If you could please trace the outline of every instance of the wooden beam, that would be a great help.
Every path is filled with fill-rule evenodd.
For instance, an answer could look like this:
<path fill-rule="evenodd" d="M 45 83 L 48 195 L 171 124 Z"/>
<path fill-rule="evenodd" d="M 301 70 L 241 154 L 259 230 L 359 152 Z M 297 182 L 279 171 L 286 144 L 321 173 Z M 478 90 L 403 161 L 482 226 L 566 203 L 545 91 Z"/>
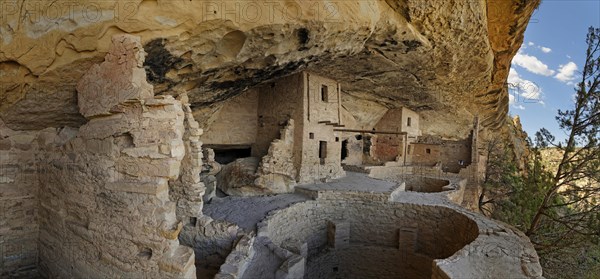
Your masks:
<path fill-rule="evenodd" d="M 377 131 L 367 130 L 349 129 L 334 129 L 334 131 L 347 132 L 367 133 L 376 134 L 388 134 L 405 135 L 408 133 L 406 132 L 402 132 L 384 131 Z"/>

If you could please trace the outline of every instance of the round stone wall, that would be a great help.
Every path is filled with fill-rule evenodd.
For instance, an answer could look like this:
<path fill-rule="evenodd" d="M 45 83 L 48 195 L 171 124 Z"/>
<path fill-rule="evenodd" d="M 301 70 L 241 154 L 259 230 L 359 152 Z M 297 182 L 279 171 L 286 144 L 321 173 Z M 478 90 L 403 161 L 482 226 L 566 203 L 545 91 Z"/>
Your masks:
<path fill-rule="evenodd" d="M 450 208 L 438 206 L 351 200 L 318 200 L 304 202 L 276 212 L 266 220 L 268 234 L 273 243 L 296 253 L 306 255 L 305 278 L 400 278 L 431 278 L 432 261 L 449 257 L 476 238 L 479 233 L 477 224 L 469 218 Z"/>

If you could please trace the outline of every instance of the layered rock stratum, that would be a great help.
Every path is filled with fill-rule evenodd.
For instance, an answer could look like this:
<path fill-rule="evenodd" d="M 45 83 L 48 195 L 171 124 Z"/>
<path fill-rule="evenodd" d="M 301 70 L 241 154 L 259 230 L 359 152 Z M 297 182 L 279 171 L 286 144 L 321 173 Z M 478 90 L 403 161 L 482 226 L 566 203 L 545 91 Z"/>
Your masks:
<path fill-rule="evenodd" d="M 504 123 L 508 107 L 508 94 L 505 84 L 510 62 L 522 42 L 524 30 L 539 1 L 504 0 L 472 1 L 298 1 L 21 1 L 1 2 L 0 33 L 0 116 L 8 127 L 17 130 L 38 130 L 46 127 L 81 126 L 85 121 L 77 109 L 76 83 L 92 65 L 102 61 L 109 48 L 112 34 L 127 33 L 142 37 L 143 48 L 149 53 L 145 65 L 149 80 L 157 94 L 177 95 L 187 91 L 196 118 L 204 128 L 209 115 L 218 110 L 223 101 L 257 84 L 306 69 L 337 79 L 342 85 L 344 107 L 362 124 L 372 124 L 389 108 L 407 106 L 422 114 L 422 132 L 449 137 L 465 136 L 474 116 L 479 115 L 485 127 L 497 129 Z"/>

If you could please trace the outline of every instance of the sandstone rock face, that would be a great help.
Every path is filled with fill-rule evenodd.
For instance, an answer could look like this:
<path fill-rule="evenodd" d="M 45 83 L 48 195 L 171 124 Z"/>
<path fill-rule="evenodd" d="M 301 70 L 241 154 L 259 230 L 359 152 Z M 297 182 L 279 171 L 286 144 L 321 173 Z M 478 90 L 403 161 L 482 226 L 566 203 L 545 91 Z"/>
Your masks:
<path fill-rule="evenodd" d="M 15 129 L 40 129 L 50 126 L 80 126 L 85 121 L 76 111 L 75 84 L 91 65 L 100 61 L 109 49 L 112 34 L 127 32 L 140 36 L 148 54 L 145 67 L 157 93 L 172 94 L 174 88 L 189 91 L 191 105 L 200 124 L 220 106 L 219 102 L 240 93 L 245 88 L 306 68 L 326 76 L 334 77 L 342 83 L 343 97 L 347 107 L 361 107 L 360 118 L 377 113 L 377 108 L 406 106 L 423 114 L 423 132 L 452 137 L 463 136 L 473 115 L 480 115 L 484 126 L 493 128 L 502 123 L 508 107 L 508 97 L 504 86 L 511 58 L 519 47 L 529 17 L 539 1 L 356 1 L 217 2 L 209 1 L 109 1 L 78 3 L 62 1 L 46 2 L 22 0 L 3 2 L 0 30 L 0 68 L 3 69 L 0 114 L 8 126 Z"/>

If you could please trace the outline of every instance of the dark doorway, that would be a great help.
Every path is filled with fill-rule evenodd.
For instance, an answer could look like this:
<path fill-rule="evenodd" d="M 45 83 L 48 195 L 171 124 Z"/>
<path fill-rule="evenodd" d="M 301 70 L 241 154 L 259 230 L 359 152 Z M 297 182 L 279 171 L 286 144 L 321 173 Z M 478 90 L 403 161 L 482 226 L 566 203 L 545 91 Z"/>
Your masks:
<path fill-rule="evenodd" d="M 251 157 L 251 147 L 242 147 L 238 146 L 230 147 L 225 147 L 221 146 L 219 147 L 212 147 L 215 153 L 215 161 L 221 164 L 227 164 L 232 162 L 240 158 L 244 158 Z"/>
<path fill-rule="evenodd" d="M 325 159 L 327 156 L 327 142 L 325 141 L 320 141 L 319 144 L 319 152 L 320 164 L 325 164 Z"/>
<path fill-rule="evenodd" d="M 348 157 L 348 140 L 343 140 L 341 146 L 341 160 L 343 160 Z"/>

